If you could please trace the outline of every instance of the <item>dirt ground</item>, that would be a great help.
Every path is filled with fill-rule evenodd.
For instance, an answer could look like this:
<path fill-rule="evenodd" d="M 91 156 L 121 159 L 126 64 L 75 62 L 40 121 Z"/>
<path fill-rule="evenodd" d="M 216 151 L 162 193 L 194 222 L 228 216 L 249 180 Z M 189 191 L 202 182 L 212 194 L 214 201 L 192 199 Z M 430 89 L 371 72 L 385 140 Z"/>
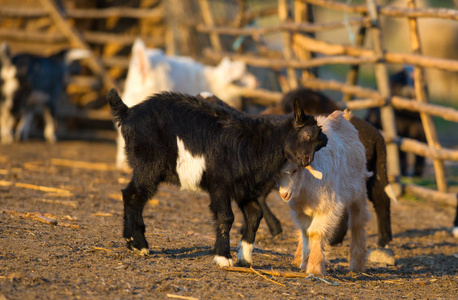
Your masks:
<path fill-rule="evenodd" d="M 72 141 L 48 145 L 41 142 L 30 142 L 0 147 L 0 299 L 175 299 L 305 299 L 310 298 L 351 299 L 456 299 L 458 292 L 458 241 L 450 233 L 455 208 L 426 202 L 403 199 L 392 206 L 392 222 L 394 239 L 389 246 L 395 253 L 395 265 L 369 263 L 366 273 L 355 274 L 348 271 L 349 235 L 343 244 L 329 249 L 326 280 L 336 284 L 331 285 L 319 280 L 226 271 L 212 264 L 212 250 L 214 238 L 208 195 L 184 192 L 173 186 L 162 186 L 159 192 L 145 208 L 146 237 L 150 245 L 150 256 L 140 257 L 126 248 L 122 236 L 122 205 L 120 189 L 124 187 L 130 176 L 114 169 L 115 143 L 76 142 Z M 302 272 L 291 264 L 295 246 L 294 226 L 291 221 L 288 208 L 275 193 L 271 193 L 269 204 L 282 222 L 284 231 L 283 236 L 272 239 L 263 220 L 257 235 L 253 269 L 260 271 Z M 235 208 L 236 220 L 230 235 L 233 254 L 240 239 L 241 215 Z M 367 227 L 369 238 L 368 248 L 376 247 L 375 216 Z M 42 217 L 57 221 L 57 225 L 42 223 L 36 219 Z"/>

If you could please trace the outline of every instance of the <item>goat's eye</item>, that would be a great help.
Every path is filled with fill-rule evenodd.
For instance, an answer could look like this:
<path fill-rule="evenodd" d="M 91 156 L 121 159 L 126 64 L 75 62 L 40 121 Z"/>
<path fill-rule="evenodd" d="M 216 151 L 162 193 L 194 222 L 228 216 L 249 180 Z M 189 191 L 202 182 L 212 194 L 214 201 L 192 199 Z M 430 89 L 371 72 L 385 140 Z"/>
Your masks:
<path fill-rule="evenodd" d="M 291 171 L 291 175 L 295 175 L 297 173 L 297 169 L 294 169 Z"/>

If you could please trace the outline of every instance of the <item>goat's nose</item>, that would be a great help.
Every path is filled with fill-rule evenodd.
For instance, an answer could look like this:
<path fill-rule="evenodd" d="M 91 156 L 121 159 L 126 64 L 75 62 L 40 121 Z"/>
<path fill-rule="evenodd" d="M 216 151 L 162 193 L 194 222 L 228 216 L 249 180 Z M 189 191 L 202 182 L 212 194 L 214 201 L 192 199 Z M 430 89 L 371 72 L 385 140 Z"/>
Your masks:
<path fill-rule="evenodd" d="M 290 191 L 287 189 L 280 187 L 279 189 L 279 193 L 282 199 L 287 202 L 290 200 L 291 196 Z"/>

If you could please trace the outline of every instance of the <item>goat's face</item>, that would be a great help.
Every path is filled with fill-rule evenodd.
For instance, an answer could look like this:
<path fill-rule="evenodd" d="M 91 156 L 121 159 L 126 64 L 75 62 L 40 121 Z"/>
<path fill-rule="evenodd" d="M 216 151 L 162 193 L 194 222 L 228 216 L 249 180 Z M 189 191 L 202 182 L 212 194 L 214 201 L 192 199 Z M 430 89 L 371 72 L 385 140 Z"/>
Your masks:
<path fill-rule="evenodd" d="M 297 164 L 293 163 L 287 162 L 283 167 L 280 172 L 280 173 L 276 178 L 278 186 L 280 196 L 285 202 L 289 202 L 292 198 L 296 198 L 300 192 L 302 180 L 302 173 L 301 169 Z"/>
<path fill-rule="evenodd" d="M 327 136 L 322 132 L 321 127 L 317 125 L 317 121 L 313 116 L 305 114 L 299 103 L 297 98 L 294 103 L 294 112 L 295 116 L 294 123 L 294 129 L 289 134 L 286 141 L 285 150 L 286 156 L 288 160 L 302 167 L 308 166 L 314 159 L 315 152 L 326 146 L 327 142 Z"/>

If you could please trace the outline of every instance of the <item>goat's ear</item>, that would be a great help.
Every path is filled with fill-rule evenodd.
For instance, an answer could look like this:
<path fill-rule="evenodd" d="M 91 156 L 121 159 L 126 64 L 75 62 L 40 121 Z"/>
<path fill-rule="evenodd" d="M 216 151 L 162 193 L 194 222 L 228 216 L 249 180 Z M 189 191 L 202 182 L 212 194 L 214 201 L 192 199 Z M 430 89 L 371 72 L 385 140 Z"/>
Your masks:
<path fill-rule="evenodd" d="M 141 75 L 144 80 L 146 76 L 151 68 L 151 65 L 148 56 L 146 47 L 143 41 L 139 38 L 137 38 L 134 43 L 132 50 L 133 62 L 139 74 L 141 74 Z"/>
<path fill-rule="evenodd" d="M 301 108 L 299 99 L 296 97 L 294 101 L 293 108 L 294 106 L 295 122 L 297 124 L 302 124 L 303 122 L 304 116 L 305 114 L 302 108 Z"/>
<path fill-rule="evenodd" d="M 317 122 L 314 116 L 305 113 L 300 104 L 300 102 L 299 98 L 295 98 L 294 103 L 295 124 L 297 126 L 310 126 L 317 125 Z"/>

